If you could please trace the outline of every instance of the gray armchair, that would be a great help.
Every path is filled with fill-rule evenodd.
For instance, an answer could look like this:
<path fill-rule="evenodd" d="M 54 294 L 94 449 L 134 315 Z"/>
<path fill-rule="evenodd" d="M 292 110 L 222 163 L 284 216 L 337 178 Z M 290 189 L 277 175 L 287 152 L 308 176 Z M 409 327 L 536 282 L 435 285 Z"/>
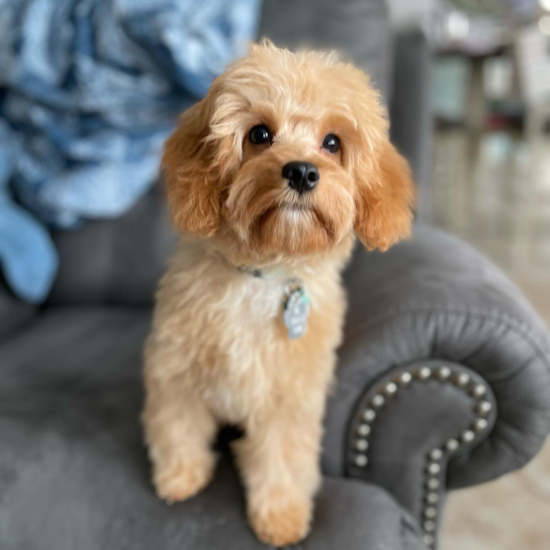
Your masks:
<path fill-rule="evenodd" d="M 483 256 L 459 240 L 426 224 L 429 201 L 429 50 L 421 32 L 392 36 L 383 0 L 265 0 L 261 34 L 288 46 L 338 47 L 372 75 L 391 109 L 393 140 L 411 162 L 419 185 L 420 207 L 413 238 L 384 253 L 357 251 L 345 275 L 350 305 L 334 391 L 329 398 L 322 462 L 325 480 L 317 501 L 314 528 L 300 549 L 418 550 L 435 547 L 446 491 L 486 481 L 522 466 L 537 453 L 550 429 L 550 342 L 543 323 L 512 283 Z M 168 507 L 154 495 L 139 422 L 142 397 L 140 378 L 142 345 L 149 328 L 154 289 L 174 242 L 159 186 L 120 220 L 91 222 L 77 232 L 55 234 L 62 267 L 48 303 L 39 309 L 19 302 L 0 287 L 0 546 L 4 550 L 151 550 L 250 550 L 264 548 L 246 526 L 242 490 L 229 458 L 222 458 L 213 484 L 191 501 Z"/>

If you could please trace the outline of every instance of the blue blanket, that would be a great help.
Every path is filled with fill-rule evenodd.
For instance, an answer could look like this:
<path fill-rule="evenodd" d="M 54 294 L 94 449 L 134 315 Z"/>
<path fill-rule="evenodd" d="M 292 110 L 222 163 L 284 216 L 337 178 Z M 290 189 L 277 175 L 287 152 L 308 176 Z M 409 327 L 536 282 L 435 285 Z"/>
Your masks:
<path fill-rule="evenodd" d="M 205 94 L 214 77 L 223 71 L 228 62 L 245 53 L 248 44 L 255 36 L 261 0 L 0 0 L 0 260 L 5 278 L 17 295 L 31 302 L 40 302 L 46 297 L 57 271 L 57 256 L 46 226 L 69 229 L 76 227 L 85 219 L 117 216 L 128 210 L 157 178 L 160 150 L 179 113 Z"/>

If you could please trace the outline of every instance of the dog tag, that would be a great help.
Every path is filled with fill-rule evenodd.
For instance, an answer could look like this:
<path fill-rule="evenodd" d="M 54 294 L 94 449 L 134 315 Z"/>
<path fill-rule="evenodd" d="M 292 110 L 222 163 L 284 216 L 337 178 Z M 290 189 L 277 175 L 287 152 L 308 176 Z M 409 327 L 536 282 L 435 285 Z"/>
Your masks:
<path fill-rule="evenodd" d="M 287 328 L 289 338 L 294 339 L 302 337 L 307 332 L 307 320 L 310 308 L 309 301 L 303 286 L 300 284 L 295 289 L 286 288 L 285 291 L 287 295 L 287 299 L 284 305 L 284 309 L 283 316 L 285 325 Z"/>

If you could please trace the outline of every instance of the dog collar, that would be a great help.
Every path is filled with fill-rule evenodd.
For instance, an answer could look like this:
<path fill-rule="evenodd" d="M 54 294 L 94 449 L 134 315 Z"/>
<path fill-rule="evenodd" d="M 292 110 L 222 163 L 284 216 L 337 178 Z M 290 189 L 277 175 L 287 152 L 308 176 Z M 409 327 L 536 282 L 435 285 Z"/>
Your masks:
<path fill-rule="evenodd" d="M 263 270 L 258 268 L 254 268 L 246 266 L 236 266 L 237 270 L 243 273 L 245 273 L 257 278 L 265 278 L 265 274 Z"/>

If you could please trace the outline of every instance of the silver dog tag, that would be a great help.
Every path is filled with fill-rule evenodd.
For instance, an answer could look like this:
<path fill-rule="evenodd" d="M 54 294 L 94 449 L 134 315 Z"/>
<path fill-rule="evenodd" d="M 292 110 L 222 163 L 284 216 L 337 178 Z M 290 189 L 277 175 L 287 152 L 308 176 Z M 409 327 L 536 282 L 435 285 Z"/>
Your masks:
<path fill-rule="evenodd" d="M 289 338 L 294 339 L 302 337 L 307 332 L 307 320 L 310 309 L 309 300 L 302 284 L 299 281 L 294 288 L 290 288 L 290 284 L 286 284 L 285 292 L 287 296 L 284 306 L 283 319 L 288 331 Z"/>

